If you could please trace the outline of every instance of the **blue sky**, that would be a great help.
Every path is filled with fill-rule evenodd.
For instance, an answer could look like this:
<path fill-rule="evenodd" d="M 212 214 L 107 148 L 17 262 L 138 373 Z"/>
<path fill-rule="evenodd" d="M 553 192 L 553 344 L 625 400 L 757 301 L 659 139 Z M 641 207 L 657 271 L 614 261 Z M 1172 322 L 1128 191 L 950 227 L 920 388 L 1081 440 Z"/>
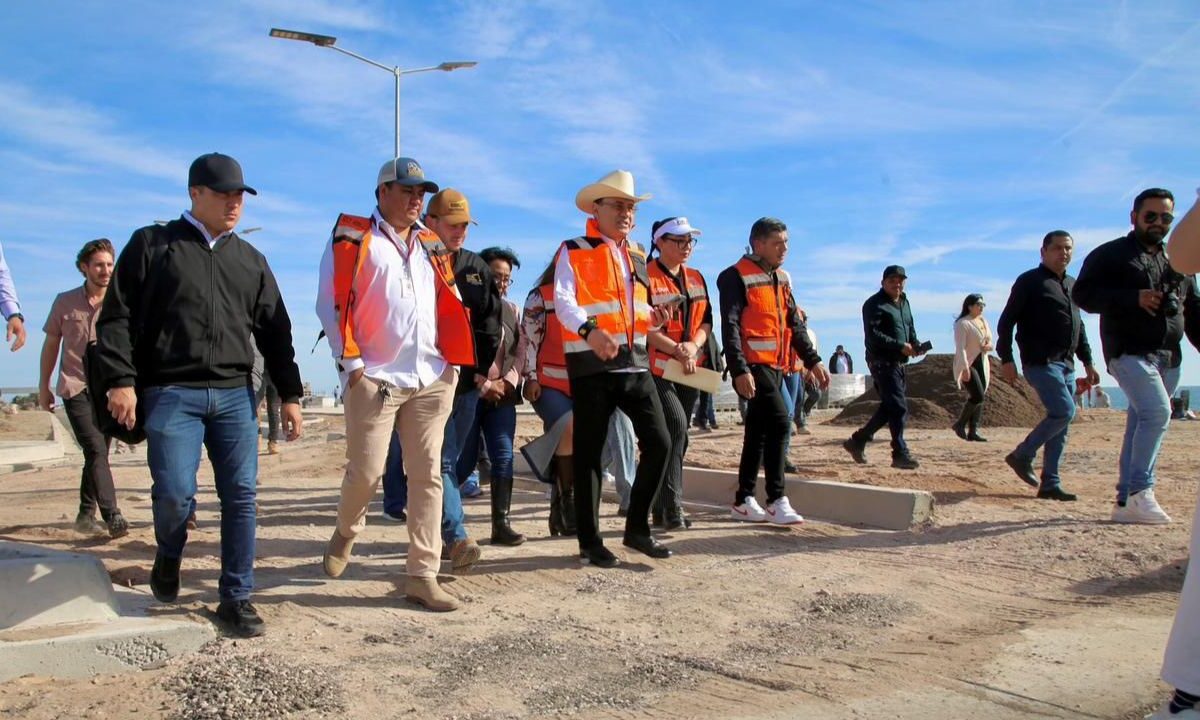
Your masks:
<path fill-rule="evenodd" d="M 196 155 L 215 150 L 237 156 L 260 196 L 249 197 L 242 227 L 265 228 L 247 238 L 268 255 L 295 324 L 296 349 L 305 378 L 327 392 L 336 381 L 325 343 L 310 355 L 319 327 L 313 310 L 319 257 L 338 212 L 369 213 L 375 171 L 392 153 L 393 87 L 389 74 L 327 49 L 267 37 L 272 26 L 336 35 L 340 45 L 388 64 L 419 68 L 448 60 L 477 60 L 476 69 L 408 76 L 402 94 L 402 154 L 418 157 L 430 178 L 466 192 L 479 222 L 468 246 L 511 245 L 524 261 L 513 292 L 521 298 L 560 241 L 580 233 L 585 219 L 573 207 L 574 192 L 614 168 L 630 169 L 653 199 L 642 205 L 635 237 L 645 243 L 653 219 L 684 213 L 704 232 L 694 263 L 710 280 L 738 258 L 754 219 L 773 214 L 788 223 L 792 242 L 787 264 L 826 355 L 840 342 L 862 361 L 860 306 L 889 262 L 907 266 L 918 331 L 943 352 L 952 346 L 951 323 L 965 293 L 984 292 L 995 322 L 1014 276 L 1037 264 L 1040 237 L 1050 229 L 1067 228 L 1079 243 L 1073 272 L 1094 245 L 1125 233 L 1131 199 L 1144 186 L 1170 187 L 1188 208 L 1200 175 L 1200 8 L 1195 2 L 606 2 L 339 2 L 320 0 L 86 3 L 5 3 L 0 21 L 0 235 L 31 327 L 30 346 L 15 355 L 0 351 L 0 385 L 34 385 L 45 317 L 54 294 L 79 282 L 72 258 L 84 241 L 105 235 L 121 246 L 135 228 L 186 209 L 186 167 Z M 1197 352 L 1185 354 L 1184 383 L 1200 384 Z"/>

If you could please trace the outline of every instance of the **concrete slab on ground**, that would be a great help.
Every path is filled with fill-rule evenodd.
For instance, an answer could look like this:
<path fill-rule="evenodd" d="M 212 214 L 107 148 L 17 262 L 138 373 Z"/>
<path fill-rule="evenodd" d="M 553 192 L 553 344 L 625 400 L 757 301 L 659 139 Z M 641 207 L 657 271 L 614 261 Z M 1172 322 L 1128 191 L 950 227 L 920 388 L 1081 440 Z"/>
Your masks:
<path fill-rule="evenodd" d="M 38 546 L 9 542 L 0 542 L 0 587 L 4 588 L 0 601 L 0 630 L 18 630 L 34 627 L 70 623 L 105 622 L 119 617 L 119 610 L 110 577 L 100 561 L 92 556 L 48 549 Z"/>
<path fill-rule="evenodd" d="M 31 465 L 37 463 L 62 459 L 64 454 L 63 445 L 56 441 L 21 441 L 0 441 L 0 464 L 7 466 Z"/>
<path fill-rule="evenodd" d="M 932 520 L 935 500 L 930 492 L 825 481 L 788 478 L 785 482 L 786 491 L 794 507 L 805 516 L 838 523 L 893 530 L 906 530 L 920 526 Z M 731 471 L 684 467 L 684 502 L 712 505 L 728 505 L 732 503 L 737 487 L 737 472 Z M 526 478 L 525 487 L 546 487 L 534 479 L 523 456 L 518 453 L 514 458 L 514 471 Z M 761 474 L 757 486 L 760 501 L 765 501 Z M 615 492 L 607 486 L 604 490 L 606 498 L 615 498 Z"/>

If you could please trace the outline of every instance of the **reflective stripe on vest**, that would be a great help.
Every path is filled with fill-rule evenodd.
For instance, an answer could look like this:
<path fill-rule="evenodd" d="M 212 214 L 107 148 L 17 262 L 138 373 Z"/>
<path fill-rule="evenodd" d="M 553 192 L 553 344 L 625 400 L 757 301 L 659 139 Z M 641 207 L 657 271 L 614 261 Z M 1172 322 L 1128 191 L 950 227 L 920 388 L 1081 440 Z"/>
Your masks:
<path fill-rule="evenodd" d="M 438 330 L 437 346 L 444 359 L 452 365 L 469 366 L 475 364 L 475 344 L 468 311 L 455 288 L 452 262 L 445 247 L 434 232 L 421 228 L 417 237 L 424 247 L 435 273 L 437 326 Z M 353 311 L 355 300 L 353 285 L 358 272 L 368 255 L 368 250 L 373 236 L 370 218 L 340 214 L 333 230 L 333 268 L 334 304 L 343 343 L 343 359 L 359 358 L 361 354 L 355 338 Z"/>
<path fill-rule="evenodd" d="M 683 326 L 682 312 L 678 307 L 667 322 L 662 331 L 675 342 L 694 340 L 698 333 L 709 305 L 703 277 L 700 272 L 686 266 L 682 266 L 684 287 L 679 289 L 675 280 L 663 269 L 658 261 L 648 263 L 648 273 L 650 278 L 653 305 L 658 305 L 671 300 L 681 300 L 686 293 L 690 303 L 688 328 Z M 656 376 L 662 376 L 670 356 L 653 347 L 649 347 L 651 370 Z M 705 348 L 701 347 L 697 362 L 701 362 L 705 354 Z"/>
<path fill-rule="evenodd" d="M 742 352 L 748 364 L 764 365 L 786 371 L 788 364 L 788 350 L 791 344 L 791 331 L 787 324 L 788 299 L 791 295 L 790 278 L 785 272 L 777 271 L 773 280 L 750 256 L 743 256 L 735 266 L 743 282 L 746 292 L 746 303 L 741 319 Z"/>
<path fill-rule="evenodd" d="M 559 391 L 570 397 L 570 387 L 567 371 L 561 323 L 557 319 L 554 308 L 554 289 L 552 281 L 537 288 L 544 307 L 544 334 L 538 349 L 536 359 L 536 371 L 539 384 Z"/>

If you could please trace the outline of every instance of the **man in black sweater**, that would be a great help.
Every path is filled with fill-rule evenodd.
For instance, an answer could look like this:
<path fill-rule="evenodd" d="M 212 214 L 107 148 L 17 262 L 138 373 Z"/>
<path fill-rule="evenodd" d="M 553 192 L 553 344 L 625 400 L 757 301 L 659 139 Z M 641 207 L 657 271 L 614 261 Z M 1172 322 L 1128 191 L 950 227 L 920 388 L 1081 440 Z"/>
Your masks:
<path fill-rule="evenodd" d="M 868 422 L 842 444 L 857 463 L 866 464 L 865 447 L 879 429 L 888 424 L 891 436 L 892 466 L 899 469 L 915 469 L 920 465 L 912 457 L 904 438 L 905 423 L 907 418 L 906 367 L 909 358 L 925 354 L 916 335 L 910 306 L 904 290 L 907 278 L 905 268 L 892 264 L 884 270 L 880 291 L 868 298 L 862 309 L 867 363 L 881 404 Z"/>
<path fill-rule="evenodd" d="M 1039 266 L 1020 275 L 1015 281 L 997 327 L 997 352 L 1001 361 L 1001 378 L 1015 384 L 1017 377 L 1012 345 L 1014 328 L 1026 378 L 1034 388 L 1046 410 L 1046 416 L 1004 460 L 1023 482 L 1038 488 L 1037 498 L 1073 502 L 1077 496 L 1062 490 L 1059 466 L 1075 410 L 1073 399 L 1076 389 L 1074 359 L 1076 355 L 1083 363 L 1088 384 L 1098 384 L 1099 376 L 1093 365 L 1092 353 L 1078 307 L 1070 297 L 1075 281 L 1066 272 L 1071 260 L 1074 243 L 1068 232 L 1059 230 L 1048 233 L 1043 239 Z M 1044 447 L 1041 477 L 1032 469 L 1037 451 Z"/>
<path fill-rule="evenodd" d="M 129 429 L 143 419 L 148 447 L 157 553 L 149 581 L 154 595 L 161 602 L 174 602 L 179 591 L 181 558 L 187 539 L 187 519 L 193 503 L 202 444 L 208 450 L 221 507 L 221 570 L 217 616 L 237 634 L 248 637 L 263 634 L 263 623 L 248 599 L 252 590 L 255 546 L 258 427 L 250 378 L 254 359 L 250 341 L 256 344 L 283 400 L 282 411 L 289 441 L 300 437 L 302 385 L 293 350 L 290 320 L 274 277 L 263 255 L 233 232 L 241 216 L 244 192 L 257 193 L 244 183 L 240 165 L 231 157 L 211 152 L 192 162 L 188 182 L 192 208 L 176 221 L 137 229 L 121 253 L 97 323 L 99 362 L 111 414 Z"/>
<path fill-rule="evenodd" d="M 1182 339 L 1185 333 L 1192 344 L 1200 348 L 1200 303 L 1193 276 L 1184 276 L 1171 268 L 1163 245 L 1173 219 L 1174 199 L 1169 191 L 1155 188 L 1142 191 L 1135 200 L 1130 215 L 1133 231 L 1094 249 L 1085 260 L 1072 295 L 1082 310 L 1100 314 L 1101 341 L 1108 372 L 1114 376 L 1128 400 L 1128 420 L 1120 458 L 1116 502 L 1112 517 L 1116 523 L 1165 524 L 1171 521 L 1154 497 L 1155 469 L 1158 453 L 1170 420 L 1171 398 L 1179 381 Z"/>

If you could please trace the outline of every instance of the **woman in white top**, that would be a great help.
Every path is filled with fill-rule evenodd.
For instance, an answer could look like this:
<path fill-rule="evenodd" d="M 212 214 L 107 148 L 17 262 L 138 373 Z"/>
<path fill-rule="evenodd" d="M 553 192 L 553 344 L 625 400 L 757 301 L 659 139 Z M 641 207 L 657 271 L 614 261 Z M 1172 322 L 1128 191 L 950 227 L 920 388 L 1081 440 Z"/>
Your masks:
<path fill-rule="evenodd" d="M 993 337 L 991 329 L 983 315 L 985 305 L 982 295 L 972 293 L 964 299 L 962 310 L 954 325 L 955 347 L 953 370 L 956 385 L 960 388 L 966 387 L 968 397 L 957 421 L 952 427 L 957 435 L 965 441 L 987 442 L 978 432 L 986 392 L 990 382 L 990 369 L 987 355 L 993 348 Z"/>

